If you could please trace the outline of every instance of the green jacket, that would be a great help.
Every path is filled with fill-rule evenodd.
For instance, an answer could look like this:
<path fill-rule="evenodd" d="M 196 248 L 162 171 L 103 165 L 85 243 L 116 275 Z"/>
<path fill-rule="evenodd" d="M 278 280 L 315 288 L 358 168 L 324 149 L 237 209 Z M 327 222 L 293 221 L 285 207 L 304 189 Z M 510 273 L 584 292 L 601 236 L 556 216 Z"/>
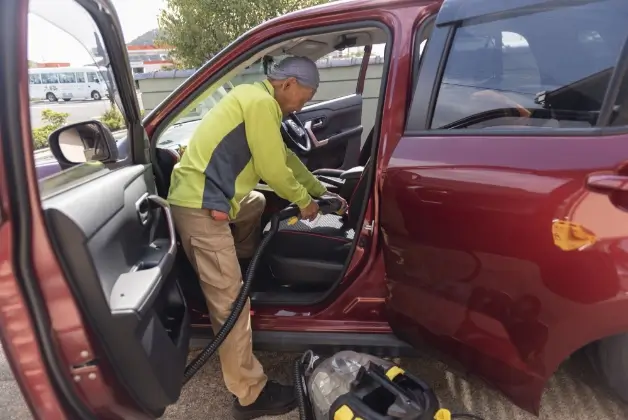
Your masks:
<path fill-rule="evenodd" d="M 194 208 L 204 208 L 228 213 L 232 220 L 236 218 L 241 200 L 255 188 L 261 178 L 281 197 L 303 208 L 310 204 L 311 196 L 319 197 L 326 192 L 326 188 L 284 144 L 280 131 L 282 115 L 279 105 L 274 98 L 273 87 L 268 81 L 238 85 L 205 115 L 190 140 L 188 146 L 179 163 L 174 166 L 168 200 L 172 205 Z"/>

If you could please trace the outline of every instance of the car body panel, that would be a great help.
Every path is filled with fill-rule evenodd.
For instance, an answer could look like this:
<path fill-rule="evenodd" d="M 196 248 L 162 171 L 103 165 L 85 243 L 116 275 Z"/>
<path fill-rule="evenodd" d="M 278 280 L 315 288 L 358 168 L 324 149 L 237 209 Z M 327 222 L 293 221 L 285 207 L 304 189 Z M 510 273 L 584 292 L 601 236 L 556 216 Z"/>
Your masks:
<path fill-rule="evenodd" d="M 394 146 L 383 179 L 381 218 L 386 275 L 391 291 L 388 303 L 388 318 L 394 333 L 415 345 L 428 341 L 470 370 L 494 384 L 520 406 L 537 414 L 546 382 L 565 359 L 579 349 L 599 339 L 628 331 L 628 284 L 625 273 L 628 256 L 625 246 L 628 230 L 622 228 L 628 221 L 623 200 L 592 192 L 585 185 L 589 174 L 625 173 L 625 161 L 628 154 L 628 136 L 620 129 L 605 128 L 537 134 L 533 131 L 429 130 L 429 114 L 419 111 L 416 118 Z M 439 87 L 438 67 L 449 35 L 448 27 L 440 26 L 432 33 L 411 111 L 426 110 Z"/>
<path fill-rule="evenodd" d="M 589 192 L 584 187 L 584 178 L 588 173 L 617 167 L 628 153 L 627 136 L 619 135 L 579 141 L 564 155 L 564 142 L 572 142 L 573 138 L 545 137 L 540 143 L 528 138 L 504 137 L 404 137 L 395 150 L 387 171 L 381 221 L 386 239 L 385 253 L 387 277 L 391 283 L 391 322 L 400 336 L 416 340 L 418 331 L 434 340 L 473 371 L 498 384 L 509 396 L 535 410 L 546 382 L 563 360 L 576 350 L 597 339 L 627 330 L 628 288 L 625 271 L 628 255 L 623 248 L 628 232 L 618 228 L 628 222 L 628 215 L 618 209 L 604 196 Z M 596 233 L 596 244 L 581 250 L 564 251 L 554 243 L 552 228 L 556 220 L 570 220 Z M 526 154 L 509 153 L 514 148 L 525 146 Z M 533 161 L 527 158 L 528 152 L 539 157 Z"/>

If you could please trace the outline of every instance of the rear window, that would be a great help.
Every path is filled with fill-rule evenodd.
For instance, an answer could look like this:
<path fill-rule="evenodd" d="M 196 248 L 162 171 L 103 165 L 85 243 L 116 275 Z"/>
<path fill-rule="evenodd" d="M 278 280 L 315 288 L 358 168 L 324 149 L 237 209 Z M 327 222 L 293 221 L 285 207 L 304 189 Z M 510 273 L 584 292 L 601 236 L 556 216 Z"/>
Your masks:
<path fill-rule="evenodd" d="M 594 126 L 613 70 L 628 35 L 628 3 L 624 0 L 605 0 L 576 6 L 570 6 L 476 24 L 464 24 L 456 31 L 446 63 L 435 106 L 431 125 L 431 129 L 465 129 L 518 127 L 587 128 Z"/>

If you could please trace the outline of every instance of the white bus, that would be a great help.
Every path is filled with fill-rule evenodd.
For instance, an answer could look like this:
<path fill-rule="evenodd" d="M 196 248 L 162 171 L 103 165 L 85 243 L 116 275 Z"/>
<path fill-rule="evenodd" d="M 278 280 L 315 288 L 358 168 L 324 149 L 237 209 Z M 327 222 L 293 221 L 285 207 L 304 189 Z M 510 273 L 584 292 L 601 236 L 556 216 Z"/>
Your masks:
<path fill-rule="evenodd" d="M 33 68 L 29 69 L 29 91 L 31 100 L 39 100 L 46 99 L 54 103 L 60 99 L 67 101 L 73 99 L 89 99 L 100 100 L 110 94 L 105 79 L 107 72 L 107 68 L 89 67 L 59 67 L 57 68 Z"/>

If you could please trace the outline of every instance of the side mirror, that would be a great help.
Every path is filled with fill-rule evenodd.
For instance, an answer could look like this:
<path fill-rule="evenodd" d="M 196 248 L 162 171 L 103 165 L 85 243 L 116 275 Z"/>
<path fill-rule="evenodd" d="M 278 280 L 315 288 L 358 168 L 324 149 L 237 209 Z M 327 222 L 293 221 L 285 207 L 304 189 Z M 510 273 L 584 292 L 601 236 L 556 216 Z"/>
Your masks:
<path fill-rule="evenodd" d="M 49 144 L 51 152 L 63 170 L 64 169 L 79 164 L 92 161 L 97 161 L 105 163 L 116 162 L 118 158 L 118 150 L 115 139 L 109 129 L 99 121 L 95 120 L 91 120 L 65 126 L 58 129 L 49 135 Z"/>

